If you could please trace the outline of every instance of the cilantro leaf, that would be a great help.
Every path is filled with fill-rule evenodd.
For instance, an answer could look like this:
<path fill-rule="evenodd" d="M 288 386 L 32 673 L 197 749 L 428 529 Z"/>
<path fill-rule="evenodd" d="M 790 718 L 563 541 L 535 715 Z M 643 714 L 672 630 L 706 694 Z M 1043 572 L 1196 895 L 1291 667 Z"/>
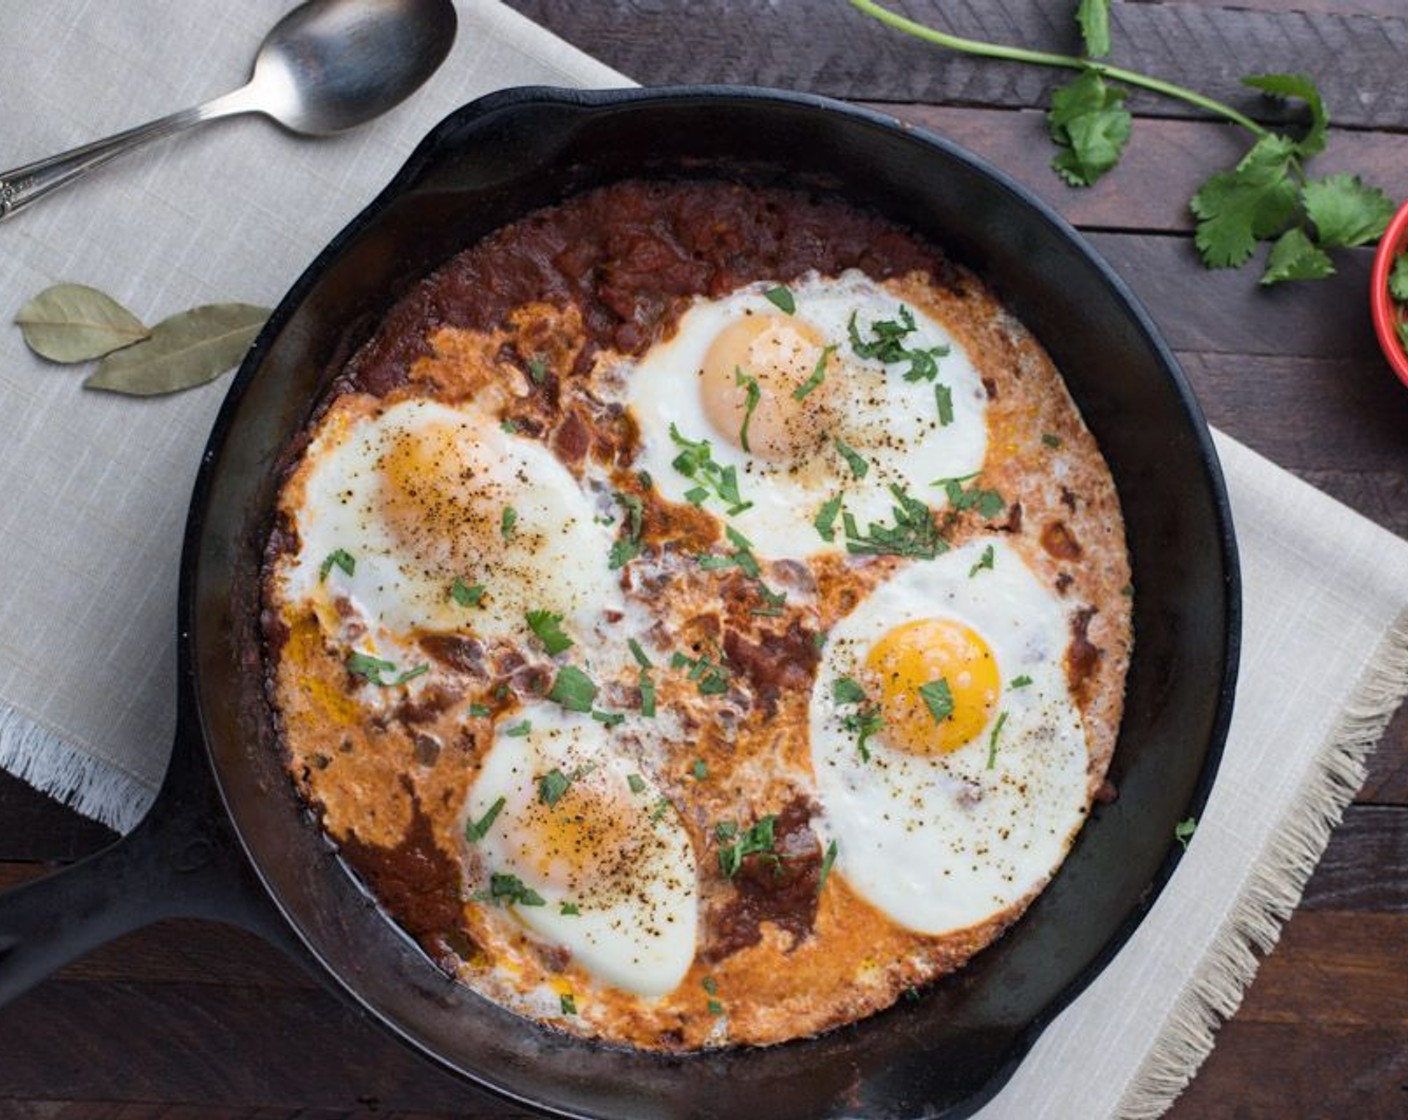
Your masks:
<path fill-rule="evenodd" d="M 986 769 L 992 770 L 995 766 L 999 736 L 1007 719 L 1007 712 L 1004 710 L 1000 712 L 989 736 L 988 753 Z"/>
<path fill-rule="evenodd" d="M 936 723 L 940 723 L 952 714 L 955 704 L 950 687 L 946 679 L 942 677 L 919 687 L 918 692 Z"/>
<path fill-rule="evenodd" d="M 834 701 L 839 704 L 862 703 L 866 698 L 863 688 L 851 677 L 841 677 L 833 682 L 832 692 Z"/>
<path fill-rule="evenodd" d="M 335 565 L 350 577 L 355 573 L 355 558 L 344 549 L 339 548 L 330 553 L 322 562 L 319 568 L 319 582 L 325 580 L 332 570 Z"/>
<path fill-rule="evenodd" d="M 577 1015 L 577 1010 L 574 997 L 572 993 L 562 993 L 560 996 L 560 1008 L 563 1015 Z"/>
<path fill-rule="evenodd" d="M 392 687 L 400 685 L 429 672 L 429 665 L 424 663 L 398 673 L 394 663 L 355 651 L 348 656 L 345 664 L 348 671 L 354 675 L 362 677 L 370 683 L 380 687 Z M 384 674 L 397 674 L 389 679 Z"/>
<path fill-rule="evenodd" d="M 1174 834 L 1175 839 L 1180 843 L 1185 851 L 1188 849 L 1189 843 L 1197 830 L 1197 819 L 1190 817 L 1179 822 L 1175 825 Z"/>
<path fill-rule="evenodd" d="M 1192 198 L 1191 209 L 1198 219 L 1195 242 L 1204 263 L 1208 268 L 1241 267 L 1253 253 L 1257 241 L 1278 236 L 1293 222 L 1299 193 L 1288 171 L 1295 154 L 1294 142 L 1283 136 L 1272 135 L 1261 138 L 1246 154 L 1233 171 L 1212 175 Z"/>
<path fill-rule="evenodd" d="M 1302 228 L 1297 226 L 1288 230 L 1273 244 L 1268 260 L 1267 266 L 1260 279 L 1260 284 L 1266 286 L 1289 280 L 1323 279 L 1336 273 L 1333 262 L 1326 252 L 1310 240 Z"/>
<path fill-rule="evenodd" d="M 835 535 L 835 522 L 841 511 L 844 495 L 839 492 L 821 506 L 813 522 L 814 526 L 823 540 L 829 542 L 833 540 Z M 1408 282 L 1408 272 L 1405 272 L 1405 282 Z"/>
<path fill-rule="evenodd" d="M 969 578 L 975 577 L 980 570 L 993 570 L 995 563 L 994 545 L 988 544 L 979 558 L 971 567 L 969 573 Z"/>
<path fill-rule="evenodd" d="M 1388 281 L 1390 295 L 1399 302 L 1408 302 L 1408 255 L 1401 255 L 1396 259 Z"/>
<path fill-rule="evenodd" d="M 527 906 L 545 906 L 545 900 L 535 891 L 525 885 L 516 875 L 495 872 L 490 875 L 490 889 L 476 892 L 472 897 L 474 901 L 490 902 L 497 906 L 512 904 Z"/>
<path fill-rule="evenodd" d="M 851 555 L 894 555 L 925 559 L 931 559 L 947 550 L 948 546 L 940 532 L 927 505 L 909 494 L 899 484 L 891 484 L 890 491 L 896 502 L 892 509 L 895 521 L 893 526 L 871 522 L 865 534 L 861 533 L 853 516 L 848 511 L 842 514 L 847 550 Z"/>
<path fill-rule="evenodd" d="M 450 594 L 455 603 L 463 607 L 470 607 L 478 604 L 485 593 L 485 588 L 482 584 L 467 585 L 461 577 L 456 577 L 452 585 Z"/>
<path fill-rule="evenodd" d="M 739 435 L 740 448 L 747 453 L 751 453 L 748 435 L 749 426 L 754 412 L 761 398 L 761 390 L 757 379 L 744 372 L 741 367 L 735 366 L 735 383 L 737 387 L 745 389 L 746 394 L 745 409 Z"/>
<path fill-rule="evenodd" d="M 1054 90 L 1047 120 L 1052 140 L 1063 149 L 1052 161 L 1052 166 L 1071 186 L 1091 186 L 1118 163 L 1131 134 L 1132 117 L 1123 106 L 1125 92 L 1122 88 L 1108 86 L 1095 70 L 1086 70 L 1068 84 Z"/>
<path fill-rule="evenodd" d="M 545 610 L 534 610 L 526 612 L 525 619 L 529 628 L 542 644 L 549 655 L 553 656 L 566 650 L 574 644 L 573 640 L 567 636 L 560 626 L 564 616 Z"/>
<path fill-rule="evenodd" d="M 736 466 L 722 467 L 713 460 L 711 446 L 708 440 L 693 441 L 683 436 L 672 421 L 669 431 L 672 440 L 681 450 L 672 462 L 674 469 L 698 485 L 685 494 L 686 500 L 698 507 L 713 491 L 726 505 L 728 516 L 734 516 L 752 507 L 752 501 L 742 501 L 738 487 Z"/>
<path fill-rule="evenodd" d="M 865 478 L 868 473 L 870 465 L 868 461 L 838 437 L 833 437 L 833 443 L 836 449 L 846 462 L 854 478 L 859 479 Z"/>
<path fill-rule="evenodd" d="M 575 666 L 568 665 L 562 667 L 547 694 L 547 699 L 552 700 L 568 710 L 589 713 L 598 691 L 597 687 L 587 675 Z"/>
<path fill-rule="evenodd" d="M 466 839 L 471 842 L 476 842 L 483 839 L 506 804 L 506 798 L 500 795 L 478 821 L 466 820 L 465 831 Z"/>
<path fill-rule="evenodd" d="M 836 345 L 826 345 L 820 355 L 811 375 L 808 380 L 792 391 L 792 399 L 800 401 L 808 395 L 824 381 L 826 367 L 831 355 L 836 349 Z"/>
<path fill-rule="evenodd" d="M 1111 47 L 1109 20 L 1109 0 L 1081 0 L 1075 16 L 1080 27 L 1087 57 L 1094 58 L 1103 57 L 1109 54 Z"/>
<path fill-rule="evenodd" d="M 555 806 L 571 786 L 571 779 L 558 768 L 554 767 L 540 778 L 538 784 L 539 800 L 550 807 Z"/>
<path fill-rule="evenodd" d="M 616 491 L 615 496 L 617 502 L 624 507 L 626 514 L 622 535 L 614 541 L 609 552 L 609 570 L 617 570 L 642 552 L 641 539 L 644 507 L 641 499 L 634 495 Z"/>
<path fill-rule="evenodd" d="M 818 874 L 817 893 L 819 894 L 824 886 L 838 853 L 837 840 L 831 839 L 825 850 Z"/>
<path fill-rule="evenodd" d="M 1380 189 L 1364 184 L 1358 176 L 1336 174 L 1307 182 L 1301 193 L 1306 214 L 1314 224 L 1317 242 L 1322 248 L 1353 247 L 1376 241 L 1385 231 L 1394 209 L 1393 204 Z"/>
<path fill-rule="evenodd" d="M 716 829 L 716 838 L 720 840 L 718 855 L 720 870 L 728 878 L 733 878 L 741 868 L 744 859 L 749 855 L 771 853 L 775 844 L 775 814 L 770 814 L 761 818 L 747 830 L 739 832 L 734 822 L 722 822 Z M 728 837 L 733 841 L 726 846 L 721 842 Z M 725 830 L 724 825 L 732 825 L 731 829 Z"/>
<path fill-rule="evenodd" d="M 1280 100 L 1295 98 L 1305 102 L 1311 114 L 1311 123 L 1306 133 L 1295 146 L 1299 155 L 1309 157 L 1320 153 L 1325 147 L 1329 121 L 1322 97 L 1315 83 L 1308 75 L 1292 73 L 1269 73 L 1244 77 L 1241 84 L 1257 89 L 1270 96 Z"/>
<path fill-rule="evenodd" d="M 780 285 L 768 289 L 763 292 L 764 297 L 775 306 L 786 314 L 791 315 L 795 313 L 796 306 L 793 294 L 787 287 Z"/>

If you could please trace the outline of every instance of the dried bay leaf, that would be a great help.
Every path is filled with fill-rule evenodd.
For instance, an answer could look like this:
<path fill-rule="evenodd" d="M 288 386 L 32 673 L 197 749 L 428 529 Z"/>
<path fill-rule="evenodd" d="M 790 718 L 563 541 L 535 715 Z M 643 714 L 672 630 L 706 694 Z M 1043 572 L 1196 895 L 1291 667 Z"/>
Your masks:
<path fill-rule="evenodd" d="M 148 338 L 150 331 L 137 317 L 106 294 L 88 285 L 65 283 L 47 288 L 27 302 L 16 314 L 15 321 L 20 327 L 26 344 L 37 354 L 52 361 L 65 363 L 82 362 L 101 357 Z"/>
<path fill-rule="evenodd" d="M 200 306 L 167 318 L 152 328 L 151 337 L 142 343 L 108 355 L 84 384 L 85 388 L 142 396 L 149 396 L 175 392 L 206 383 L 238 364 L 268 317 L 270 309 L 241 303 L 225 303 Z"/>

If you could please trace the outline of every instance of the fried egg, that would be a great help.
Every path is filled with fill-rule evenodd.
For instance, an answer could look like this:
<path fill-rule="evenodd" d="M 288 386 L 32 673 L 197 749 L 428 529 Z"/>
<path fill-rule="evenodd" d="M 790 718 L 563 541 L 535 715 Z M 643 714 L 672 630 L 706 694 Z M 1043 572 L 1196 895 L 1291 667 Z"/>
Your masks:
<path fill-rule="evenodd" d="M 831 278 L 810 275 L 787 289 L 757 282 L 720 299 L 697 297 L 673 335 L 651 347 L 630 374 L 627 400 L 642 434 L 639 461 L 665 497 L 722 513 L 768 557 L 798 557 L 845 547 L 838 534 L 817 526 L 824 507 L 842 495 L 846 509 L 861 525 L 888 517 L 898 490 L 915 495 L 938 479 L 965 477 L 981 469 L 986 451 L 986 391 L 969 357 L 943 326 L 856 270 Z"/>
<path fill-rule="evenodd" d="M 697 932 L 697 869 L 691 840 L 672 804 L 634 764 L 611 748 L 608 728 L 587 714 L 567 711 L 547 702 L 535 702 L 499 722 L 491 749 L 469 795 L 466 810 L 467 836 L 483 869 L 476 899 L 501 906 L 541 941 L 568 949 L 576 962 L 602 983 L 644 996 L 661 996 L 676 988 L 694 960 Z"/>
<path fill-rule="evenodd" d="M 1039 582 L 1016 551 L 999 539 L 979 539 L 936 558 L 910 566 L 882 585 L 830 631 L 810 705 L 810 750 L 824 814 L 812 823 L 826 843 L 836 843 L 835 873 L 894 922 L 919 933 L 941 934 L 968 928 L 1005 911 L 1043 885 L 1064 855 L 1087 809 L 1087 748 L 1081 717 L 1066 683 L 1064 660 L 1070 630 L 1061 602 Z"/>
<path fill-rule="evenodd" d="M 512 433 L 474 408 L 410 399 L 365 414 L 352 408 L 329 416 L 307 453 L 303 498 L 293 513 L 300 548 L 282 573 L 283 594 L 290 603 L 312 605 L 324 632 L 393 668 L 382 670 L 382 680 L 423 658 L 413 650 L 416 631 L 455 632 L 489 640 L 529 641 L 528 612 L 548 612 L 559 617 L 566 634 L 580 642 L 604 626 L 604 614 L 619 603 L 620 590 L 607 565 L 613 535 L 569 470 L 542 444 Z"/>

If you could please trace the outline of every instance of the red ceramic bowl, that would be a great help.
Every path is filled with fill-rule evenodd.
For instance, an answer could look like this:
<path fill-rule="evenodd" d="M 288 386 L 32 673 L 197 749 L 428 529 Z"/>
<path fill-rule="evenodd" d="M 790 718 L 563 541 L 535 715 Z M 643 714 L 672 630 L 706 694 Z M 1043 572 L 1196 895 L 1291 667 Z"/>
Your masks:
<path fill-rule="evenodd" d="M 1371 282 L 1371 313 L 1380 348 L 1399 379 L 1408 387 L 1408 354 L 1398 336 L 1396 325 L 1400 311 L 1388 291 L 1388 279 L 1395 260 L 1403 252 L 1408 249 L 1408 202 L 1405 202 L 1394 215 L 1379 243 L 1374 260 Z"/>

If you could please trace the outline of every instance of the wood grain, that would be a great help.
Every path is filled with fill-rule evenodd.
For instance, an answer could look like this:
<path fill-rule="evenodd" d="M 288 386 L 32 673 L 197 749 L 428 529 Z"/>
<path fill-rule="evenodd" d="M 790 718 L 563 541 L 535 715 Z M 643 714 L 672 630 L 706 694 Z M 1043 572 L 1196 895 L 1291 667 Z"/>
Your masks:
<path fill-rule="evenodd" d="M 809 91 L 842 98 L 1031 108 L 1047 106 L 1052 87 L 1069 79 L 1069 73 L 966 56 L 931 46 L 883 26 L 844 3 L 780 6 L 770 0 L 734 0 L 705 5 L 684 0 L 631 0 L 627 3 L 566 5 L 554 0 L 510 0 L 510 5 L 642 84 L 740 82 Z M 1408 118 L 1408 85 L 1401 80 L 1402 59 L 1408 48 L 1408 12 L 1364 13 L 1357 7 L 1337 10 L 1257 10 L 1239 4 L 1117 3 L 1112 6 L 1113 62 L 1188 86 L 1267 121 L 1286 120 L 1289 113 L 1239 84 L 1242 75 L 1269 72 L 1306 72 L 1315 76 L 1334 120 L 1343 125 L 1399 130 Z M 913 19 L 961 36 L 1064 52 L 1079 51 L 1073 4 L 1036 0 L 911 0 L 901 9 Z M 1134 91 L 1128 105 L 1141 114 L 1182 117 L 1205 115 L 1180 103 Z M 1353 66 L 1326 65 L 1339 59 L 1354 59 Z"/>

